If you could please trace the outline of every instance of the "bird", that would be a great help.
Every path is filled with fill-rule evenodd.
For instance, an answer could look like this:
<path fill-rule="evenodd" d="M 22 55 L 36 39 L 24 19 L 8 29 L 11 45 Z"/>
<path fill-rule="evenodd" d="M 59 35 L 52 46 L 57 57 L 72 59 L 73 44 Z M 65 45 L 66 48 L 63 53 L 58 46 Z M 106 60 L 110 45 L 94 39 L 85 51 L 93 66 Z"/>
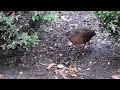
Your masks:
<path fill-rule="evenodd" d="M 92 29 L 82 28 L 77 28 L 77 29 L 66 32 L 65 35 L 66 39 L 67 39 L 73 44 L 71 45 L 75 45 L 84 44 L 83 49 L 83 54 L 84 54 L 86 42 L 87 43 L 89 44 L 89 48 L 90 46 L 90 41 L 92 37 L 96 35 L 95 31 L 91 30 Z"/>

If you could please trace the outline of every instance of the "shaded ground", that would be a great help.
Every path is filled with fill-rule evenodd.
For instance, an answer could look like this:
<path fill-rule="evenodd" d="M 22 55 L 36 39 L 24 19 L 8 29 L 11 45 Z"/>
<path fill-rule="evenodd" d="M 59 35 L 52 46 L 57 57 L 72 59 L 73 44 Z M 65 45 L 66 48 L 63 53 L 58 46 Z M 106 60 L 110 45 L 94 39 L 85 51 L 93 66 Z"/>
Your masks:
<path fill-rule="evenodd" d="M 36 45 L 28 52 L 23 53 L 23 52 L 18 53 L 18 55 L 14 57 L 4 58 L 1 57 L 0 64 L 0 78 L 10 79 L 14 79 L 18 78 L 23 79 L 56 79 L 63 78 L 74 79 L 72 78 L 81 79 L 110 79 L 112 75 L 119 75 L 120 71 L 120 51 L 119 44 L 110 38 L 102 34 L 99 34 L 98 30 L 99 30 L 98 26 L 98 22 L 96 18 L 93 13 L 94 12 L 86 11 L 81 11 L 72 12 L 74 11 L 69 12 L 63 11 L 65 12 L 61 12 L 61 19 L 59 20 L 54 24 L 50 25 L 47 29 L 43 27 L 42 25 L 40 30 L 50 30 L 51 32 L 52 33 L 47 33 L 43 31 L 40 34 L 41 39 L 38 45 Z M 91 47 L 90 49 L 86 47 L 85 55 L 81 55 L 81 49 L 82 45 L 75 45 L 77 46 L 70 45 L 68 41 L 63 39 L 63 34 L 68 31 L 71 30 L 75 30 L 73 29 L 78 27 L 85 27 L 95 29 L 98 35 L 91 39 Z M 46 66 L 50 66 L 51 63 L 55 63 L 57 65 L 61 64 L 64 66 L 51 66 L 51 68 L 47 69 L 48 67 Z M 16 61 L 21 61 L 17 63 Z"/>

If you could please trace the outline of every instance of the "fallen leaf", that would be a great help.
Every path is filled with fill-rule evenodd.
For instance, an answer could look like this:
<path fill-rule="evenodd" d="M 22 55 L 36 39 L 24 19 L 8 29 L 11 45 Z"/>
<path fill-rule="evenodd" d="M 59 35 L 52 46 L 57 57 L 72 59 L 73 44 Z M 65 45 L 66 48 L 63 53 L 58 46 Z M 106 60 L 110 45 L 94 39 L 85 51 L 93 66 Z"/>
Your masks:
<path fill-rule="evenodd" d="M 50 63 L 47 67 L 48 70 L 52 68 L 52 67 L 56 65 L 55 63 Z"/>
<path fill-rule="evenodd" d="M 80 68 L 77 67 L 72 65 L 73 66 L 70 66 L 68 70 L 69 70 L 69 71 L 72 76 L 76 76 L 80 74 Z"/>
<path fill-rule="evenodd" d="M 61 16 L 61 20 L 62 19 L 66 21 L 68 21 L 70 20 L 65 17 L 66 16 Z"/>
<path fill-rule="evenodd" d="M 112 79 L 120 79 L 120 75 L 114 75 L 110 77 L 114 78 Z"/>
<path fill-rule="evenodd" d="M 66 79 L 67 79 L 66 74 L 65 75 L 64 70 L 59 70 L 59 73 Z"/>
<path fill-rule="evenodd" d="M 0 75 L 0 79 L 4 79 L 3 75 Z"/>
<path fill-rule="evenodd" d="M 120 69 L 118 69 L 117 72 L 120 73 Z"/>
<path fill-rule="evenodd" d="M 60 70 L 55 70 L 56 75 L 57 74 L 60 74 L 63 78 L 67 79 L 67 77 L 65 73 L 64 74 L 64 70 L 58 69 Z"/>

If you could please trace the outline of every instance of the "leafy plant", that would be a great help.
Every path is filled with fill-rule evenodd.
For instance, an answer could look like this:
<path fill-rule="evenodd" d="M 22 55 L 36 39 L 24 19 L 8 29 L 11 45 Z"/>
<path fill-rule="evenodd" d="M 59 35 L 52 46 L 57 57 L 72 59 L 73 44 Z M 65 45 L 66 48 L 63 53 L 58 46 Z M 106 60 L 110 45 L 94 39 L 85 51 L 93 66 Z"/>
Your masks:
<path fill-rule="evenodd" d="M 23 48 L 28 49 L 29 46 L 33 44 L 35 44 L 39 41 L 38 39 L 37 30 L 36 32 L 35 27 L 31 29 L 31 27 L 29 23 L 32 19 L 33 23 L 37 23 L 34 21 L 38 20 L 38 21 L 40 20 L 46 23 L 51 22 L 53 22 L 57 20 L 59 16 L 58 13 L 59 12 L 53 11 L 25 11 L 25 14 L 23 14 L 27 16 L 22 16 L 22 14 L 16 15 L 15 18 L 12 16 L 6 16 L 3 11 L 0 11 L 0 47 L 3 49 L 14 49 L 18 46 L 21 46 Z M 24 20 L 21 20 L 22 19 Z"/>
<path fill-rule="evenodd" d="M 5 26 L 3 27 L 1 26 L 0 30 L 2 31 L 0 36 L 2 36 L 0 38 L 4 40 L 6 42 L 0 46 L 1 47 L 4 49 L 11 49 L 9 48 L 15 49 L 18 44 L 22 46 L 23 48 L 27 49 L 28 46 L 31 46 L 29 45 L 37 41 L 38 39 L 36 32 L 31 34 L 30 36 L 27 32 L 21 32 L 20 29 L 17 28 L 15 24 L 12 23 L 13 20 L 12 19 L 8 19 L 12 17 L 7 17 L 7 20 L 5 15 L 4 17 L 3 17 L 4 20 L 3 21 Z"/>
<path fill-rule="evenodd" d="M 17 36 L 19 37 L 17 37 L 20 45 L 21 43 L 24 49 L 25 47 L 28 51 L 28 47 L 32 44 L 36 44 L 38 40 L 37 33 L 36 32 L 31 34 L 30 36 L 27 32 L 25 32 L 23 33 Z"/>
<path fill-rule="evenodd" d="M 32 11 L 32 15 L 33 13 L 32 18 L 33 21 L 37 20 L 41 20 L 49 22 L 55 22 L 59 17 L 59 12 L 55 11 Z"/>
<path fill-rule="evenodd" d="M 101 23 L 101 27 L 102 31 L 107 31 L 108 32 L 113 36 L 119 36 L 120 34 L 120 11 L 96 11 L 96 14 L 99 19 Z"/>

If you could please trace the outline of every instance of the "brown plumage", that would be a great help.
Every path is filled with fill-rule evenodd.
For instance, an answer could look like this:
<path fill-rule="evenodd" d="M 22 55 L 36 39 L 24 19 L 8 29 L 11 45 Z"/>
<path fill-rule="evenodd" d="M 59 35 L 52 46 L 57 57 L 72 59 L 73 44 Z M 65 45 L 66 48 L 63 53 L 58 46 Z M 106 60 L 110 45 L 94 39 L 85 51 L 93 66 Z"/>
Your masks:
<path fill-rule="evenodd" d="M 90 41 L 91 38 L 95 35 L 97 34 L 93 31 L 88 29 L 82 28 L 81 29 L 77 29 L 72 31 L 68 31 L 65 35 L 67 39 L 69 39 L 72 43 L 73 45 L 84 44 L 84 48 L 83 46 L 84 49 L 86 43 Z"/>

